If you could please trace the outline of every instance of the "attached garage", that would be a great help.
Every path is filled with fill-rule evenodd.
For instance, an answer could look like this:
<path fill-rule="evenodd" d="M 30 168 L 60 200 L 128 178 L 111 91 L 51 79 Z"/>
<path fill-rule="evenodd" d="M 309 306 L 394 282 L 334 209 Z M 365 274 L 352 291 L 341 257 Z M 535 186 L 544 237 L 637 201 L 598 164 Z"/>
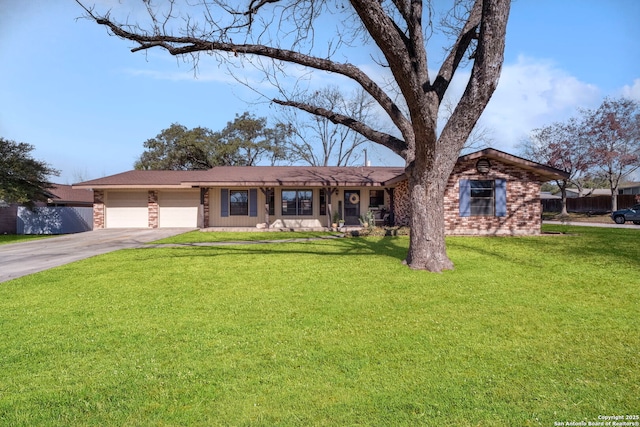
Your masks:
<path fill-rule="evenodd" d="M 198 226 L 198 213 L 200 202 L 200 194 L 199 190 L 191 191 L 186 191 L 159 191 L 159 227 L 167 228 L 168 227 L 188 227 L 193 228 Z"/>
<path fill-rule="evenodd" d="M 108 191 L 105 196 L 105 224 L 107 228 L 147 228 L 149 224 L 148 215 L 148 191 Z"/>

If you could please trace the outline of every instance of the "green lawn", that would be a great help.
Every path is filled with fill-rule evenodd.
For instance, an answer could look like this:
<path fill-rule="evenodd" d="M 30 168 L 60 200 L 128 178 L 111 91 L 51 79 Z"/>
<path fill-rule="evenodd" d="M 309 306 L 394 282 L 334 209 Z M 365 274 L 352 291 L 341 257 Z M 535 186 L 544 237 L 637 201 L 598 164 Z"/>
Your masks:
<path fill-rule="evenodd" d="M 0 234 L 0 244 L 7 244 L 23 242 L 31 240 L 41 239 L 45 238 L 54 237 L 53 235 L 23 235 L 3 234 L 5 235 Z"/>
<path fill-rule="evenodd" d="M 408 243 L 407 237 L 329 239 L 295 243 L 123 250 L 0 284 L 0 425 L 133 425 L 299 425 L 554 426 L 554 422 L 597 421 L 598 415 L 640 414 L 640 230 L 545 226 L 546 230 L 564 231 L 569 234 L 513 238 L 448 237 L 448 250 L 457 270 L 440 274 L 413 271 L 401 265 Z"/>
<path fill-rule="evenodd" d="M 323 232 L 306 232 L 302 231 L 290 232 L 272 231 L 274 232 L 204 232 L 197 230 L 153 242 L 153 244 L 173 244 L 178 243 L 182 244 L 212 242 L 252 242 L 297 239 L 306 239 L 325 238 L 339 235 L 339 233 Z"/>

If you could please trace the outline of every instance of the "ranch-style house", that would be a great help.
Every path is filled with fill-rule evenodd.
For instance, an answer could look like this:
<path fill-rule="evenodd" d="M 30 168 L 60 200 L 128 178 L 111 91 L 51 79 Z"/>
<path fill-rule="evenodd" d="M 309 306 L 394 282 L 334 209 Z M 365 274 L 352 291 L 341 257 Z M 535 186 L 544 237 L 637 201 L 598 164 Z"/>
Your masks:
<path fill-rule="evenodd" d="M 321 229 L 329 227 L 339 218 L 348 226 L 357 226 L 361 217 L 371 210 L 378 225 L 410 225 L 410 208 L 407 179 L 401 167 L 223 166 L 206 170 L 184 171 L 135 170 L 75 184 L 73 188 L 92 189 L 94 193 L 93 214 L 94 228 L 137 228 L 182 227 L 207 229 L 256 228 L 273 230 L 288 229 Z M 445 193 L 445 218 L 447 234 L 470 235 L 530 235 L 540 233 L 541 217 L 540 187 L 542 182 L 567 177 L 565 172 L 500 151 L 489 148 L 460 157 L 448 181 Z"/>

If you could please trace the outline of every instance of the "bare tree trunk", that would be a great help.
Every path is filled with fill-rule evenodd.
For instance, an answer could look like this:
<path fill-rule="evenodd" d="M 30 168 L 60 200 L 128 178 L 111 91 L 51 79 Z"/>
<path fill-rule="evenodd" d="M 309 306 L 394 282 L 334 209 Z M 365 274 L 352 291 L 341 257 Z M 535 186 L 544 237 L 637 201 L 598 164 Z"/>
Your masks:
<path fill-rule="evenodd" d="M 424 269 L 434 272 L 453 269 L 453 264 L 446 253 L 445 234 L 445 228 L 444 195 L 448 179 L 453 168 L 453 163 L 444 161 L 434 167 L 427 167 L 425 163 L 434 162 L 426 155 L 421 155 L 407 170 L 411 205 L 410 228 L 410 246 L 405 263 L 412 269 Z"/>
<path fill-rule="evenodd" d="M 568 216 L 567 205 L 567 194 L 566 190 L 567 186 L 567 182 L 565 181 L 560 185 L 561 195 L 561 216 Z"/>

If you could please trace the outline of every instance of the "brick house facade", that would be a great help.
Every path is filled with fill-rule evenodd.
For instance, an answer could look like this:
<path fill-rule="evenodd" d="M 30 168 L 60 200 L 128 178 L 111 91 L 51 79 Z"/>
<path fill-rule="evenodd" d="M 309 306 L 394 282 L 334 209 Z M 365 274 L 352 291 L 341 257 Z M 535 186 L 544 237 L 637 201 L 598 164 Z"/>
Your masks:
<path fill-rule="evenodd" d="M 446 233 L 450 235 L 532 235 L 540 232 L 542 210 L 540 198 L 541 175 L 532 170 L 526 169 L 517 163 L 506 162 L 498 156 L 488 156 L 493 152 L 487 152 L 484 156 L 470 155 L 459 159 L 448 181 L 445 193 L 445 221 Z M 463 215 L 460 210 L 461 200 L 461 185 L 462 181 L 500 181 L 504 182 L 506 212 L 502 215 Z M 404 180 L 396 185 L 395 192 L 396 225 L 410 225 L 410 210 L 408 181 Z M 489 161 L 489 169 L 483 173 L 478 171 L 476 165 L 481 158 Z"/>
<path fill-rule="evenodd" d="M 94 229 L 109 227 L 144 227 L 153 228 L 174 226 L 198 228 L 233 227 L 280 228 L 320 228 L 331 226 L 331 209 L 336 210 L 346 219 L 350 217 L 353 225 L 369 210 L 380 212 L 391 209 L 394 225 L 410 225 L 409 187 L 403 168 L 367 167 L 257 167 L 218 167 L 203 171 L 132 171 L 78 184 L 77 188 L 94 188 Z M 445 193 L 445 219 L 446 233 L 452 235 L 534 235 L 540 233 L 541 219 L 540 186 L 542 182 L 566 177 L 564 172 L 493 149 L 486 149 L 459 158 L 448 181 Z"/>

